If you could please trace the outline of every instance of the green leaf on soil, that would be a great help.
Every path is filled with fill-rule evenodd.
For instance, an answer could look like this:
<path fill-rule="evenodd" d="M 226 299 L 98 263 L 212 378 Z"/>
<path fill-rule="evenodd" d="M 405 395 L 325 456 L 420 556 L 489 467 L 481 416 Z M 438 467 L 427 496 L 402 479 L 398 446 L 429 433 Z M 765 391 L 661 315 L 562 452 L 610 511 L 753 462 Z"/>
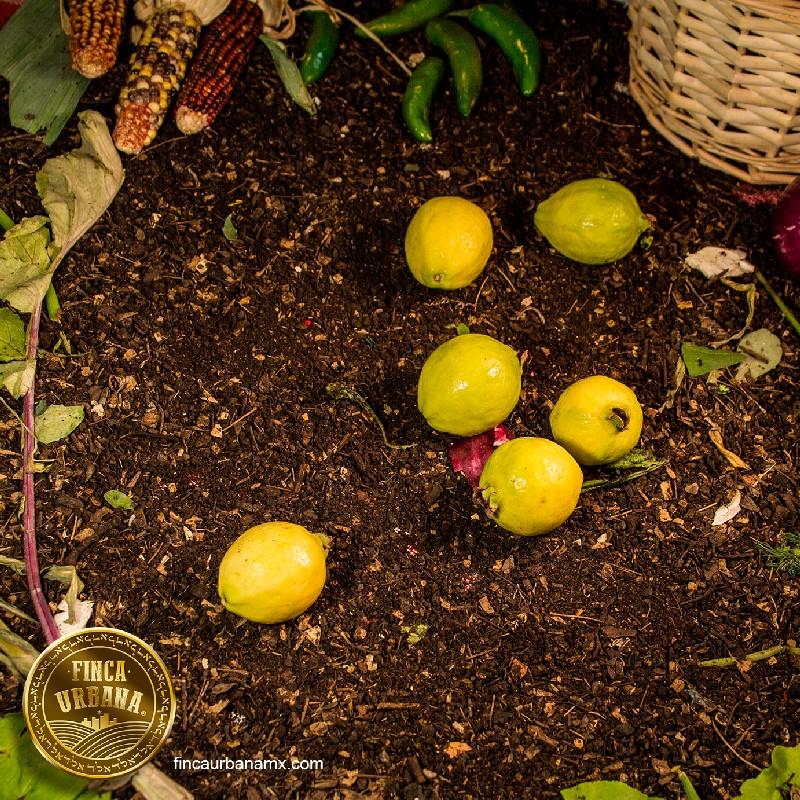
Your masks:
<path fill-rule="evenodd" d="M 745 781 L 740 788 L 740 793 L 734 800 L 774 800 L 785 797 L 794 797 L 796 793 L 791 787 L 800 788 L 800 745 L 792 747 L 777 746 L 772 750 L 771 766 L 765 769 L 755 778 Z"/>
<path fill-rule="evenodd" d="M 31 644 L 11 630 L 4 622 L 0 619 L 0 662 L 4 663 L 12 673 L 20 677 L 25 677 L 39 653 Z M 3 774 L 2 764 L 0 755 L 0 774 Z M 0 792 L 0 799 L 4 796 Z"/>
<path fill-rule="evenodd" d="M 62 259 L 79 238 L 90 229 L 106 210 L 122 185 L 124 174 L 119 154 L 112 141 L 105 119 L 96 111 L 84 111 L 79 114 L 78 127 L 82 142 L 80 147 L 61 156 L 47 160 L 37 175 L 36 182 L 37 190 L 50 219 L 54 243 L 59 249 L 58 261 Z"/>
<path fill-rule="evenodd" d="M 456 331 L 457 335 L 465 335 L 470 333 L 470 329 L 467 325 L 463 323 L 459 323 L 456 327 Z"/>
<path fill-rule="evenodd" d="M 411 626 L 401 626 L 400 628 L 403 633 L 407 634 L 407 641 L 409 645 L 415 645 L 425 637 L 430 625 L 423 623 Z"/>
<path fill-rule="evenodd" d="M 5 362 L 13 360 L 24 359 L 26 355 L 25 326 L 21 318 L 11 309 L 3 307 L 0 311 L 0 361 Z"/>
<path fill-rule="evenodd" d="M 30 133 L 46 129 L 44 144 L 49 145 L 54 142 L 73 113 L 90 82 L 71 68 L 68 52 L 68 41 L 62 29 L 58 3 L 48 0 L 27 0 L 0 31 L 0 74 L 9 81 L 9 112 L 11 124 Z"/>
<path fill-rule="evenodd" d="M 6 232 L 0 244 L 0 299 L 5 300 L 16 309 L 24 313 L 30 313 L 43 298 L 50 284 L 55 265 L 53 260 L 56 250 L 50 240 L 50 231 L 47 225 L 48 219 L 42 215 L 25 219 Z"/>
<path fill-rule="evenodd" d="M 84 411 L 83 406 L 79 405 L 68 406 L 55 404 L 47 407 L 35 419 L 35 435 L 37 440 L 43 444 L 47 444 L 57 441 L 66 437 L 76 429 L 84 419 Z"/>
<path fill-rule="evenodd" d="M 64 772 L 52 765 L 41 756 L 32 741 L 26 728 L 24 717 L 20 712 L 0 716 L 0 773 L 4 777 L 0 789 L 0 800 L 79 800 L 110 800 L 111 792 L 100 794 L 87 788 L 90 780 Z"/>
<path fill-rule="evenodd" d="M 33 383 L 35 375 L 35 359 L 27 360 L 12 361 L 0 365 L 0 386 L 5 387 L 14 398 L 19 399 L 28 392 Z"/>
<path fill-rule="evenodd" d="M 268 49 L 273 59 L 279 76 L 285 88 L 291 99 L 310 115 L 315 116 L 317 112 L 316 106 L 302 79 L 298 66 L 287 54 L 283 46 L 278 42 L 262 34 L 260 39 Z"/>
<path fill-rule="evenodd" d="M 693 377 L 701 376 L 713 371 L 741 363 L 745 358 L 744 354 L 704 347 L 688 342 L 683 342 L 681 349 L 681 354 L 686 366 L 688 374 Z"/>
<path fill-rule="evenodd" d="M 757 379 L 768 372 L 780 363 L 783 353 L 780 339 L 770 331 L 762 328 L 752 332 L 743 337 L 737 347 L 737 351 L 746 357 L 738 367 L 734 380 L 738 382 Z"/>
<path fill-rule="evenodd" d="M 648 796 L 629 786 L 619 781 L 590 781 L 560 791 L 563 800 L 647 800 Z"/>
<path fill-rule="evenodd" d="M 233 224 L 231 215 L 230 214 L 225 217 L 222 229 L 222 233 L 229 242 L 234 242 L 238 240 L 238 232 L 234 224 Z"/>
<path fill-rule="evenodd" d="M 770 557 L 769 566 L 786 572 L 792 577 L 800 577 L 800 533 L 784 533 L 782 545 L 775 547 L 756 541 L 757 548 Z"/>
<path fill-rule="evenodd" d="M 134 506 L 132 499 L 125 493 L 119 490 L 109 490 L 104 493 L 104 498 L 107 504 L 111 507 L 117 509 L 131 510 Z"/>

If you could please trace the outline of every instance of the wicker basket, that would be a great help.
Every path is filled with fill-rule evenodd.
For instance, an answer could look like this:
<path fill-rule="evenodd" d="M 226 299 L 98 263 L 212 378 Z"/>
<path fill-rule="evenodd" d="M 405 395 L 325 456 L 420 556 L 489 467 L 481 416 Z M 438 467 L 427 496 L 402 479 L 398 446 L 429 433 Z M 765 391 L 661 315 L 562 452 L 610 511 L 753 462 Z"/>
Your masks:
<path fill-rule="evenodd" d="M 754 184 L 787 183 L 800 174 L 800 0 L 631 0 L 629 11 L 632 24 L 630 32 L 630 91 L 652 125 L 682 152 L 697 158 L 703 163 Z"/>

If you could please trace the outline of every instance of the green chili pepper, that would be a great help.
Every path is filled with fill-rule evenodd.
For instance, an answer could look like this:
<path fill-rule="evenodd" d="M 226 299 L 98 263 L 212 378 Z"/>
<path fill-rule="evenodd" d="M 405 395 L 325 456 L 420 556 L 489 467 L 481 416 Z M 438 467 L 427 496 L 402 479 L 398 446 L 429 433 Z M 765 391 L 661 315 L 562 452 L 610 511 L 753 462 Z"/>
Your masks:
<path fill-rule="evenodd" d="M 305 84 L 311 84 L 321 79 L 327 70 L 336 52 L 339 42 L 339 27 L 335 24 L 327 13 L 323 11 L 314 11 L 313 16 L 313 22 L 300 65 L 300 71 L 302 79 Z"/>
<path fill-rule="evenodd" d="M 405 4 L 390 12 L 366 23 L 366 27 L 374 34 L 380 38 L 398 35 L 420 28 L 430 20 L 449 11 L 453 6 L 456 0 L 410 0 Z M 361 30 L 356 28 L 356 34 L 364 39 L 367 35 Z"/>
<path fill-rule="evenodd" d="M 465 28 L 452 20 L 439 18 L 428 22 L 425 28 L 425 36 L 431 44 L 441 49 L 447 57 L 453 74 L 457 108 L 462 117 L 468 117 L 476 104 L 482 87 L 482 64 L 480 54 L 476 40 Z"/>
<path fill-rule="evenodd" d="M 433 140 L 430 124 L 430 110 L 433 98 L 445 74 L 445 62 L 440 58 L 432 56 L 426 58 L 416 67 L 409 80 L 403 97 L 402 110 L 405 123 L 412 135 L 417 141 L 429 143 Z"/>
<path fill-rule="evenodd" d="M 503 52 L 510 62 L 518 82 L 521 93 L 525 96 L 530 96 L 536 91 L 540 83 L 541 61 L 541 48 L 537 37 L 534 32 L 511 6 L 492 3 L 482 3 L 462 12 L 455 12 L 450 16 L 464 16 L 475 27 L 493 39 Z"/>

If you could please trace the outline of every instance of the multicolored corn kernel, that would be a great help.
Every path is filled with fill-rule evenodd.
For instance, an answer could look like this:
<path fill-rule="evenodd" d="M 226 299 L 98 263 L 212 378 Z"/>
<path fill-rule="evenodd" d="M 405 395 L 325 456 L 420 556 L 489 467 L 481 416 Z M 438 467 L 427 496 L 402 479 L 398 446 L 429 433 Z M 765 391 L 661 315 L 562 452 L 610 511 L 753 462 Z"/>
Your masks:
<path fill-rule="evenodd" d="M 132 57 L 130 70 L 126 82 L 121 90 L 115 110 L 117 118 L 113 134 L 114 143 L 121 152 L 135 154 L 151 143 L 164 120 L 171 100 L 179 88 L 198 43 L 201 23 L 196 15 L 180 6 L 170 6 L 157 10 L 150 19 Z"/>
<path fill-rule="evenodd" d="M 263 13 L 252 0 L 231 0 L 226 10 L 209 25 L 179 96 L 175 112 L 176 125 L 185 134 L 194 134 L 209 126 L 230 98 L 263 27 Z"/>
<path fill-rule="evenodd" d="M 127 0 L 72 0 L 69 4 L 68 24 L 69 28 L 69 50 L 72 67 L 83 76 L 91 79 L 99 77 L 107 72 L 115 65 L 119 44 L 121 39 Z"/>

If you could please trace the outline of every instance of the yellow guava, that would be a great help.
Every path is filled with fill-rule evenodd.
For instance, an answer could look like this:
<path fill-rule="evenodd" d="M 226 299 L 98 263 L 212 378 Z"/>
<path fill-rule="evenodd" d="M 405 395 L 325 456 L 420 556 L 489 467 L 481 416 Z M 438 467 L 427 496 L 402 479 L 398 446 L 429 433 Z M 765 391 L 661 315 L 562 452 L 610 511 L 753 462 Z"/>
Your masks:
<path fill-rule="evenodd" d="M 548 533 L 561 525 L 574 511 L 582 488 L 583 474 L 575 459 L 561 446 L 549 440 L 535 437 L 519 437 L 498 446 L 487 461 L 481 474 L 479 486 L 488 514 L 499 526 L 516 534 L 526 536 Z"/>
<path fill-rule="evenodd" d="M 320 595 L 326 580 L 326 561 L 329 540 L 324 535 L 312 533 L 300 525 L 276 521 L 258 525 L 247 530 L 236 539 L 225 554 L 219 567 L 218 590 L 223 606 L 229 611 L 254 622 L 277 623 L 288 621 L 305 611 Z"/>
<path fill-rule="evenodd" d="M 643 419 L 642 408 L 633 390 L 620 382 L 606 376 L 596 375 L 579 380 L 568 387 L 559 397 L 550 414 L 549 420 L 553 438 L 560 444 L 582 465 L 600 465 L 612 463 L 626 454 L 637 445 L 641 434 Z"/>
<path fill-rule="evenodd" d="M 470 284 L 484 269 L 493 248 L 493 236 L 491 223 L 485 212 L 473 202 L 454 196 L 443 196 L 430 199 L 417 210 L 408 227 L 405 238 L 405 252 L 408 265 L 415 278 L 426 287 L 441 289 L 458 289 Z"/>
<path fill-rule="evenodd" d="M 559 253 L 574 261 L 586 264 L 605 264 L 621 259 L 630 252 L 643 232 L 650 227 L 650 223 L 640 210 L 635 196 L 626 188 L 616 181 L 600 178 L 572 181 L 538 205 L 534 215 L 534 222 L 537 229 Z"/>
<path fill-rule="evenodd" d="M 468 333 L 452 338 L 435 349 L 423 365 L 418 384 L 418 408 L 433 429 L 459 436 L 471 436 L 488 430 L 499 424 L 511 413 L 519 399 L 521 388 L 521 365 L 514 349 L 487 335 Z"/>

